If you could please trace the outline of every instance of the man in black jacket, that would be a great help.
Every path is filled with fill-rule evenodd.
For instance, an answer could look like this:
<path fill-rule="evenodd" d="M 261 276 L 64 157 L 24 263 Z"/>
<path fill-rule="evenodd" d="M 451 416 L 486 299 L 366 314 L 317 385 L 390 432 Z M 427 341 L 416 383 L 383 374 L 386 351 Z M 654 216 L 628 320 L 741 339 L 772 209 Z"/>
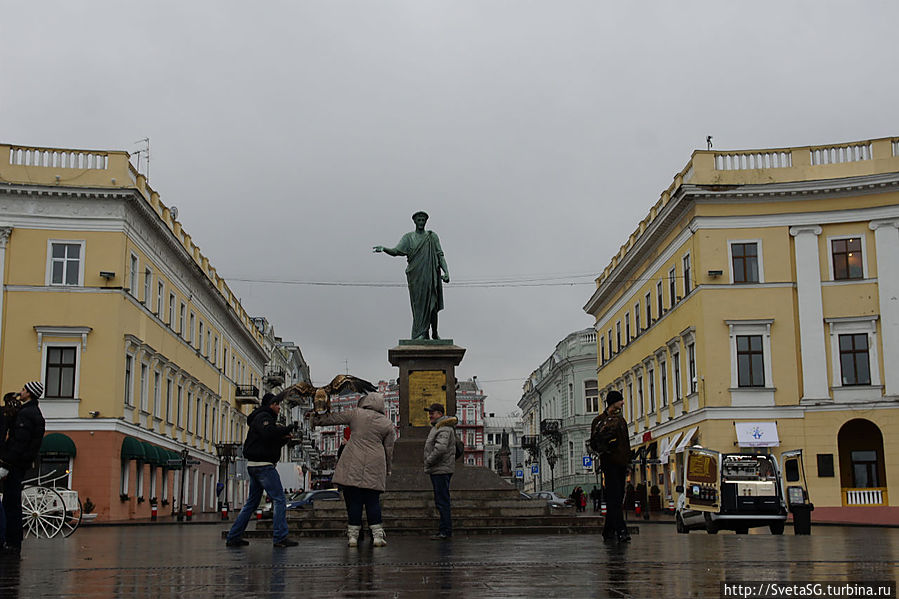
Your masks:
<path fill-rule="evenodd" d="M 226 545 L 233 548 L 250 544 L 241 537 L 250 519 L 262 498 L 263 490 L 267 493 L 273 503 L 273 538 L 275 547 L 290 547 L 298 545 L 296 541 L 289 539 L 286 518 L 286 500 L 280 478 L 275 466 L 279 460 L 282 447 L 289 442 L 293 427 L 277 425 L 277 418 L 280 411 L 280 398 L 268 392 L 263 398 L 261 407 L 253 411 L 246 421 L 249 428 L 244 446 L 244 456 L 247 460 L 247 469 L 250 479 L 250 486 L 247 500 L 227 536 Z"/>
<path fill-rule="evenodd" d="M 604 480 L 604 489 L 607 506 L 607 513 L 603 530 L 604 540 L 630 541 L 623 513 L 623 506 L 626 477 L 630 464 L 632 453 L 630 447 L 628 426 L 622 414 L 623 397 L 618 390 L 610 390 L 605 397 L 607 409 L 595 418 L 591 426 L 591 437 L 602 429 L 614 434 L 608 450 L 599 457 Z"/>
<path fill-rule="evenodd" d="M 17 559 L 20 555 L 23 533 L 23 520 L 21 498 L 25 474 L 38 455 L 45 431 L 45 422 L 39 407 L 38 400 L 43 393 L 43 385 L 37 381 L 26 383 L 20 394 L 21 405 L 10 423 L 6 438 L 0 440 L 0 476 L 3 492 L 3 509 L 7 526 L 4 553 Z"/>

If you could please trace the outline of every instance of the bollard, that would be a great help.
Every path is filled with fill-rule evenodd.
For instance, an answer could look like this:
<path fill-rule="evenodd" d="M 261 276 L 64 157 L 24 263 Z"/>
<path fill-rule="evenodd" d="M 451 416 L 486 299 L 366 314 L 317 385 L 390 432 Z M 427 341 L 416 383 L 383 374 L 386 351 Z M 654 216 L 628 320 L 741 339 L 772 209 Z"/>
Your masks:
<path fill-rule="evenodd" d="M 186 520 L 191 522 L 192 518 L 192 506 L 187 504 L 186 509 Z"/>
<path fill-rule="evenodd" d="M 260 508 L 258 508 L 256 512 L 256 520 L 261 520 L 262 518 L 262 509 Z"/>
<path fill-rule="evenodd" d="M 222 505 L 221 512 L 221 519 L 224 520 L 228 520 L 228 506 L 226 503 Z"/>
<path fill-rule="evenodd" d="M 601 514 L 604 518 L 606 516 L 607 512 L 607 506 L 605 502 L 604 501 L 601 505 Z"/>
<path fill-rule="evenodd" d="M 641 506 L 639 501 L 635 501 L 635 507 L 634 512 L 637 517 L 641 516 L 642 510 Z"/>
<path fill-rule="evenodd" d="M 157 521 L 158 509 L 157 504 L 153 503 L 155 504 L 151 504 L 151 521 Z"/>

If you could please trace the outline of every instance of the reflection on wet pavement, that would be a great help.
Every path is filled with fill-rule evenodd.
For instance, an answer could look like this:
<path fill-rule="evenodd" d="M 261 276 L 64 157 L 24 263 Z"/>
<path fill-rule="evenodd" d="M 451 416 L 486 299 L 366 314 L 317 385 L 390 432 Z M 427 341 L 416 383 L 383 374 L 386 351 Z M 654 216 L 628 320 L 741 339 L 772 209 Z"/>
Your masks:
<path fill-rule="evenodd" d="M 719 581 L 895 581 L 899 557 L 899 529 L 816 527 L 812 536 L 676 534 L 671 525 L 645 525 L 629 545 L 606 544 L 597 536 L 572 535 L 546 536 L 459 537 L 445 543 L 414 537 L 390 537 L 388 547 L 374 550 L 369 541 L 351 550 L 339 538 L 302 539 L 299 547 L 280 550 L 261 540 L 243 549 L 227 549 L 218 526 L 187 526 L 84 528 L 68 539 L 27 540 L 21 563 L 0 561 L 0 597 L 156 597 L 184 599 L 188 597 L 421 597 L 432 596 L 499 597 L 720 597 Z"/>

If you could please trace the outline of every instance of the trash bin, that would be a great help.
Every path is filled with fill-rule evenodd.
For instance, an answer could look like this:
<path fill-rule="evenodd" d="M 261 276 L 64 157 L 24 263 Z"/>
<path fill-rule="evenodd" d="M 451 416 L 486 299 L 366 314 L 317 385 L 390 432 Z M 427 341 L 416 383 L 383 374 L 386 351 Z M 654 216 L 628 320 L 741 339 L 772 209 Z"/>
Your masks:
<path fill-rule="evenodd" d="M 794 535 L 811 535 L 811 513 L 814 509 L 813 504 L 797 504 L 791 506 L 791 510 L 793 518 Z"/>

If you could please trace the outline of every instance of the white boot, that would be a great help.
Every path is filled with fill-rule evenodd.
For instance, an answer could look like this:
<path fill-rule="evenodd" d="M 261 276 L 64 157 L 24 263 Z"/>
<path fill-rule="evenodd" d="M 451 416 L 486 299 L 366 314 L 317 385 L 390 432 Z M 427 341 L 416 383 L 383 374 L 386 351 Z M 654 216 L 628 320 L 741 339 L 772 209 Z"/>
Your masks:
<path fill-rule="evenodd" d="M 357 525 L 348 525 L 347 529 L 348 545 L 350 547 L 356 547 L 358 544 L 358 539 L 361 530 L 361 526 Z"/>
<path fill-rule="evenodd" d="M 384 529 L 382 524 L 371 525 L 371 530 L 373 538 L 373 545 L 376 547 L 382 547 L 387 545 L 386 537 Z"/>

